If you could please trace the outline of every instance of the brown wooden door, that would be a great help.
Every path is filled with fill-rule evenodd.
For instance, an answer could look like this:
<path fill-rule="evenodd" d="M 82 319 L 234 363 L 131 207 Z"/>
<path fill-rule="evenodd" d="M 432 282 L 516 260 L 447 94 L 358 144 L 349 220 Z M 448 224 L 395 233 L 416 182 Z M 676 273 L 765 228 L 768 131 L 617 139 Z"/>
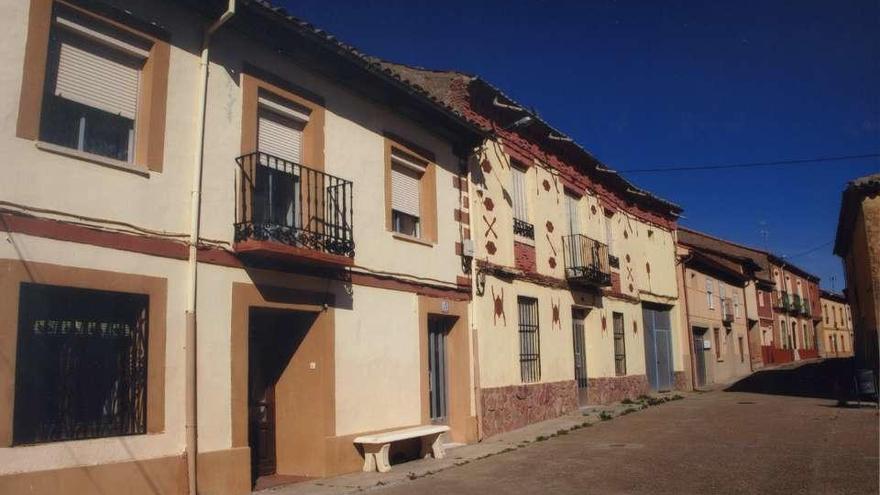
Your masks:
<path fill-rule="evenodd" d="M 251 448 L 252 478 L 275 474 L 276 470 L 275 427 L 275 381 L 267 368 L 270 360 L 266 359 L 264 351 L 266 345 L 265 338 L 261 339 L 259 333 L 251 333 L 249 352 L 251 358 L 249 362 L 249 444 Z"/>

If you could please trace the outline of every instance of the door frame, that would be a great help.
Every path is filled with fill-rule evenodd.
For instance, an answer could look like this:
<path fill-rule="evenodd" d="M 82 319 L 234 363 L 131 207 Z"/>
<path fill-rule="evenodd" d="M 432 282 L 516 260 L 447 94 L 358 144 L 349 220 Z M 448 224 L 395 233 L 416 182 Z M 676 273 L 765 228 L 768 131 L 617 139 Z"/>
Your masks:
<path fill-rule="evenodd" d="M 571 312 L 572 322 L 571 326 L 574 363 L 574 375 L 577 387 L 578 403 L 581 407 L 587 405 L 589 385 L 588 381 L 589 375 L 587 365 L 587 356 L 586 335 L 587 327 L 586 323 L 587 315 L 587 310 L 580 308 L 572 307 Z M 580 366 L 583 376 L 578 377 L 578 344 L 580 344 Z M 576 325 L 580 323 L 580 328 Z"/>

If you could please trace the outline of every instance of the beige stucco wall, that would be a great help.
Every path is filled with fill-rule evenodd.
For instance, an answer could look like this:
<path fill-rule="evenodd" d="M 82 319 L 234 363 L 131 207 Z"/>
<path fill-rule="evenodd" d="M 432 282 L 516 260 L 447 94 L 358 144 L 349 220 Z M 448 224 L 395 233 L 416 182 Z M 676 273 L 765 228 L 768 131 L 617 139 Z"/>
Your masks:
<path fill-rule="evenodd" d="M 750 372 L 750 355 L 747 317 L 743 302 L 746 295 L 745 288 L 737 286 L 687 266 L 684 270 L 684 282 L 688 300 L 690 332 L 694 332 L 694 327 L 705 328 L 704 339 L 711 341 L 711 349 L 703 349 L 706 366 L 707 383 L 725 383 Z M 739 315 L 734 309 L 734 320 L 729 325 L 722 322 L 723 312 L 719 293 L 723 285 L 725 297 L 732 299 L 734 294 L 739 294 L 740 306 Z M 712 295 L 715 308 L 710 308 L 706 287 L 706 277 L 713 279 L 714 291 Z M 715 328 L 719 329 L 718 335 L 719 341 L 715 340 Z M 742 354 L 740 354 L 739 342 L 742 338 Z M 720 357 L 715 353 L 720 349 Z"/>
<path fill-rule="evenodd" d="M 421 408 L 418 299 L 415 294 L 354 286 L 353 309 L 336 312 L 336 427 L 338 436 L 361 432 L 417 424 L 421 422 Z M 388 312 L 393 307 L 393 318 Z"/>
<path fill-rule="evenodd" d="M 457 174 L 459 165 L 450 145 L 392 110 L 378 105 L 327 79 L 294 64 L 280 55 L 269 52 L 257 45 L 224 32 L 218 35 L 212 57 L 213 62 L 209 84 L 205 155 L 203 237 L 232 243 L 234 217 L 236 164 L 234 159 L 241 154 L 242 91 L 240 86 L 241 68 L 245 62 L 269 71 L 295 85 L 322 97 L 326 106 L 324 136 L 324 172 L 353 181 L 353 217 L 356 265 L 374 270 L 411 275 L 455 284 L 455 276 L 462 274 L 460 258 L 455 254 L 455 243 L 460 241 L 459 226 L 454 220 L 454 211 L 459 205 L 459 191 L 453 187 L 453 176 Z M 385 228 L 385 131 L 402 137 L 434 153 L 438 167 L 436 177 L 437 203 L 437 244 L 430 246 L 395 239 Z"/>
<path fill-rule="evenodd" d="M 829 298 L 820 298 L 823 313 L 822 320 L 817 326 L 819 338 L 819 349 L 822 356 L 848 356 L 853 355 L 854 343 L 853 323 L 849 305 Z M 836 353 L 833 342 L 836 338 L 837 348 Z"/>
<path fill-rule="evenodd" d="M 168 364 L 165 375 L 165 425 L 163 433 L 42 444 L 38 445 L 0 448 L 0 475 L 93 464 L 112 463 L 179 455 L 184 449 L 184 409 L 183 356 L 185 285 L 184 272 L 185 264 L 178 261 L 24 235 L 3 233 L 0 237 L 0 259 L 20 260 L 24 262 L 39 262 L 59 265 L 165 278 L 167 282 L 166 359 Z M 33 272 L 35 281 L 40 282 L 40 272 Z"/>

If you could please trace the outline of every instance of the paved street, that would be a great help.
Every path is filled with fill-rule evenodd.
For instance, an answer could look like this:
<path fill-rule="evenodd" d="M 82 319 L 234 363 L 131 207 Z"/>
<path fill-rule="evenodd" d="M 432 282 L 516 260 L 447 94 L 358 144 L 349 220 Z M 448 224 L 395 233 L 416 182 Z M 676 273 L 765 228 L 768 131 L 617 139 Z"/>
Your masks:
<path fill-rule="evenodd" d="M 514 493 L 595 494 L 768 493 L 865 494 L 878 493 L 878 414 L 876 408 L 841 408 L 827 398 L 716 391 L 698 395 L 620 417 L 515 450 L 374 492 L 384 494 L 469 494 Z"/>

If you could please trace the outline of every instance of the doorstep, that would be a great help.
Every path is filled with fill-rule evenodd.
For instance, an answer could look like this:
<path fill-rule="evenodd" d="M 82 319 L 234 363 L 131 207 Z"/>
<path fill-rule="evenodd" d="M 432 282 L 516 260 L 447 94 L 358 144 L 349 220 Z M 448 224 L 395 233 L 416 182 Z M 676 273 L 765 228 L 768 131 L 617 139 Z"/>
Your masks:
<path fill-rule="evenodd" d="M 591 406 L 580 408 L 560 417 L 526 426 L 520 429 L 502 433 L 474 444 L 445 444 L 447 455 L 444 459 L 420 459 L 393 465 L 389 473 L 367 472 L 358 472 L 327 478 L 311 480 L 290 485 L 278 486 L 253 492 L 254 495 L 326 495 L 351 494 L 402 483 L 475 461 L 521 448 L 533 442 L 546 440 L 565 432 L 583 427 L 585 423 L 594 424 L 602 421 L 600 415 L 619 416 L 622 412 L 639 407 L 637 403 L 618 403 L 602 406 Z M 676 396 L 687 397 L 696 395 L 692 392 L 674 391 L 673 392 L 652 394 L 657 398 L 666 398 Z"/>

